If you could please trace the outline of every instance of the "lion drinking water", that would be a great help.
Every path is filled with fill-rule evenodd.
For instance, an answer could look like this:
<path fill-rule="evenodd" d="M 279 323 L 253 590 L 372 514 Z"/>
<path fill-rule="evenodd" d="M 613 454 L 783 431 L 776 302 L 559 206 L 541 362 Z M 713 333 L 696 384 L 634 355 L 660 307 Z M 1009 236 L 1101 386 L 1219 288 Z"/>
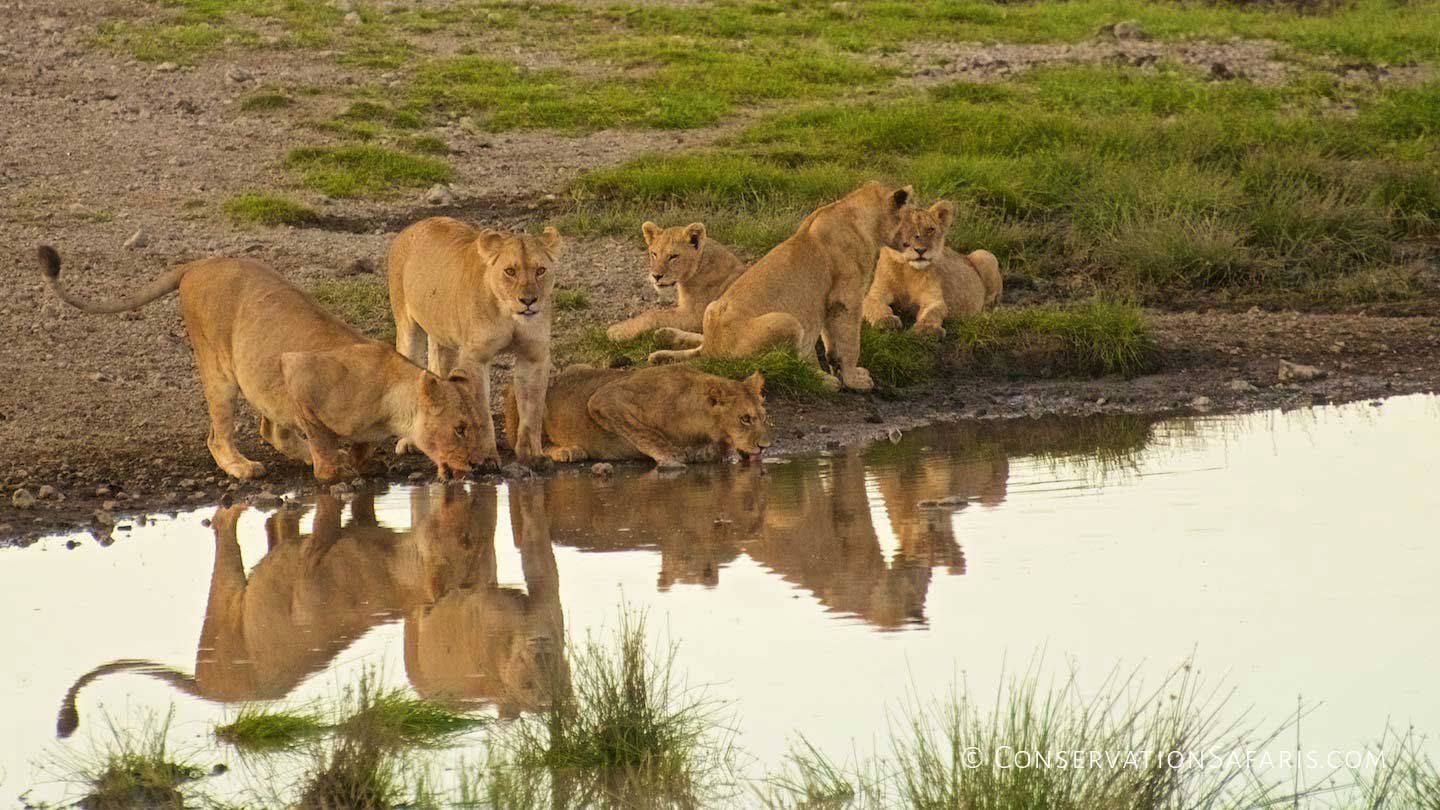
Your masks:
<path fill-rule="evenodd" d="M 178 290 L 181 314 L 192 346 L 212 425 L 207 442 L 216 463 L 234 478 L 249 479 L 264 475 L 264 464 L 246 458 L 234 444 L 237 398 L 243 396 L 260 414 L 260 434 L 281 453 L 312 466 L 317 479 L 330 480 L 341 474 L 340 442 L 349 441 L 352 466 L 363 467 L 377 442 L 396 435 L 412 443 L 434 461 L 443 478 L 481 462 L 481 413 L 465 375 L 439 377 L 415 366 L 382 342 L 368 339 L 318 305 L 313 298 L 263 264 L 249 259 L 207 258 L 172 269 L 129 298 L 117 302 L 95 303 L 71 295 L 59 285 L 60 257 L 54 249 L 44 245 L 37 250 L 45 278 L 59 299 L 83 311 L 101 314 L 133 310 Z"/>

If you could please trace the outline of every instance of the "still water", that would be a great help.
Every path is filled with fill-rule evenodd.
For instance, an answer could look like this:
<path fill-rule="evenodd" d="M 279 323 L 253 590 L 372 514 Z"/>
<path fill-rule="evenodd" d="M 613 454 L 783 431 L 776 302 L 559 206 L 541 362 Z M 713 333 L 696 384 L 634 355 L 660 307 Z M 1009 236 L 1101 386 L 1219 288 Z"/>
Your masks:
<path fill-rule="evenodd" d="M 0 805 L 65 796 L 53 763 L 103 737 L 105 725 L 174 709 L 172 741 L 207 762 L 229 762 L 239 790 L 235 753 L 212 741 L 210 727 L 255 700 L 297 703 L 331 696 L 371 668 L 427 697 L 472 701 L 511 718 L 538 702 L 537 671 L 565 651 L 565 641 L 614 624 L 621 603 L 648 611 L 650 631 L 679 644 L 677 667 L 732 709 L 739 745 L 759 763 L 778 763 L 798 733 L 836 756 L 874 748 L 902 700 L 945 693 L 962 677 L 975 694 L 992 694 L 1006 672 L 1036 666 L 1098 685 L 1116 666 L 1159 678 L 1190 659 L 1209 677 L 1234 685 L 1236 709 L 1281 721 L 1301 702 L 1316 706 L 1301 725 L 1305 748 L 1346 751 L 1373 741 L 1387 724 L 1440 733 L 1440 531 L 1440 402 L 1417 395 L 1379 403 L 1207 418 L 1096 417 L 942 425 L 865 449 L 759 467 L 721 466 L 661 475 L 635 466 L 603 480 L 574 469 L 513 486 L 397 487 L 338 499 L 323 495 L 268 514 L 244 506 L 202 509 L 117 532 L 112 545 L 60 537 L 0 552 L 0 593 L 9 614 L 0 632 Z"/>

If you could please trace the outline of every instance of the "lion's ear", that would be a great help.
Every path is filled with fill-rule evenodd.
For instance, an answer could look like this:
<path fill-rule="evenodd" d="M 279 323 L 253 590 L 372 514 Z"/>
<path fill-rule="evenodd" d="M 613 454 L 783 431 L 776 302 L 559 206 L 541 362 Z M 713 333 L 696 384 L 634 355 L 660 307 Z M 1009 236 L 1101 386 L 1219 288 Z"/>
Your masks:
<path fill-rule="evenodd" d="M 434 374 L 427 371 L 423 377 L 419 392 L 420 405 L 430 413 L 437 413 L 443 409 L 443 399 L 442 382 L 440 378 Z"/>
<path fill-rule="evenodd" d="M 905 206 L 913 195 L 913 188 L 908 185 L 895 190 L 892 195 L 892 202 L 893 208 L 897 210 Z"/>
<path fill-rule="evenodd" d="M 762 396 L 764 383 L 765 381 L 763 375 L 757 371 L 748 376 L 743 382 L 744 386 L 752 393 L 756 396 Z"/>
<path fill-rule="evenodd" d="M 505 237 L 502 233 L 494 229 L 486 228 L 479 233 L 477 240 L 477 245 L 482 252 L 486 252 L 493 253 L 499 250 L 503 244 Z"/>
<path fill-rule="evenodd" d="M 542 233 L 542 243 L 552 259 L 557 255 L 563 243 L 563 239 L 557 229 L 552 226 L 547 226 Z"/>
<path fill-rule="evenodd" d="M 938 219 L 942 228 L 948 230 L 953 223 L 956 215 L 956 210 L 954 204 L 946 200 L 942 199 L 937 201 L 930 207 L 930 213 Z"/>
<path fill-rule="evenodd" d="M 647 246 L 651 245 L 661 232 L 661 228 L 657 224 L 652 221 L 646 221 L 641 225 L 642 235 Z"/>
<path fill-rule="evenodd" d="M 706 236 L 706 230 L 704 224 L 699 222 L 689 224 L 685 231 L 687 239 L 693 247 L 698 249 L 702 241 Z"/>
<path fill-rule="evenodd" d="M 707 402 L 710 407 L 718 407 L 727 400 L 727 393 L 722 386 L 711 384 L 708 389 L 707 394 Z"/>

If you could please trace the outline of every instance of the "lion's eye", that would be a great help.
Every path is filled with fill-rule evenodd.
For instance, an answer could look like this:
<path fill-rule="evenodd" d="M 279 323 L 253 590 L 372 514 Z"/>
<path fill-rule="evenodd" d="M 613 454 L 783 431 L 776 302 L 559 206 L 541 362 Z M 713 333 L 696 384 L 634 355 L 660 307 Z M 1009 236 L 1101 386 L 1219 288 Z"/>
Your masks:
<path fill-rule="evenodd" d="M 511 266 L 512 267 L 506 267 L 504 271 L 505 275 L 512 278 L 517 275 L 517 271 L 515 267 Z"/>
<path fill-rule="evenodd" d="M 462 424 L 456 426 L 454 430 L 455 434 L 459 437 L 463 438 L 466 434 L 466 425 Z"/>
<path fill-rule="evenodd" d="M 677 260 L 680 256 L 679 254 L 673 254 L 669 256 L 669 261 L 673 261 Z"/>
<path fill-rule="evenodd" d="M 536 277 L 538 278 L 544 276 L 549 269 L 545 267 L 540 267 L 536 269 Z"/>
<path fill-rule="evenodd" d="M 749 425 L 753 423 L 753 418 L 751 414 L 746 414 L 741 416 L 740 420 L 742 424 Z"/>

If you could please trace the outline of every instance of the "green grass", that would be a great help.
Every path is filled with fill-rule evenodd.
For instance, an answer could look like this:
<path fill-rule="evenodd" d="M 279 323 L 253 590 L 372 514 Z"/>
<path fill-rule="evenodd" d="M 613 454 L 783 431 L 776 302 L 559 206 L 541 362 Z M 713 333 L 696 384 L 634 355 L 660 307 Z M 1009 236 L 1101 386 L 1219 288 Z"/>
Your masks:
<path fill-rule="evenodd" d="M 579 311 L 587 308 L 590 304 L 589 294 L 584 290 L 572 288 L 556 288 L 553 293 L 554 306 L 556 311 L 563 312 Z"/>
<path fill-rule="evenodd" d="M 877 383 L 890 388 L 900 388 L 933 381 L 938 375 L 938 350 L 940 342 L 936 337 L 916 334 L 907 330 L 878 330 L 865 323 L 862 327 L 860 366 L 868 370 Z"/>
<path fill-rule="evenodd" d="M 1158 350 L 1139 310 L 1132 305 L 1098 300 L 1080 302 L 997 308 L 963 320 L 952 320 L 946 323 L 950 360 L 961 367 L 1003 374 L 1046 376 L 1120 375 L 1129 378 L 1158 369 Z"/>
<path fill-rule="evenodd" d="M 372 684 L 362 685 L 360 705 L 356 712 L 338 726 L 343 735 L 361 731 L 393 743 L 406 745 L 433 744 L 459 733 L 473 729 L 486 723 L 486 719 L 472 713 L 460 711 L 438 702 L 413 697 L 402 689 L 381 689 Z"/>
<path fill-rule="evenodd" d="M 85 790 L 79 806 L 96 810 L 127 810 L 134 807 L 183 809 L 188 804 L 179 786 L 207 775 L 205 769 L 175 757 L 168 747 L 168 736 L 172 715 L 168 714 L 162 719 L 148 718 L 137 728 L 120 728 L 112 718 L 107 718 L 109 739 L 100 743 L 93 752 L 86 753 L 67 763 L 62 763 L 64 780 L 81 784 Z"/>
<path fill-rule="evenodd" d="M 264 112 L 288 108 L 295 104 L 295 99 L 285 93 L 274 91 L 262 91 L 247 96 L 240 102 L 239 107 L 242 111 L 253 112 Z"/>
<path fill-rule="evenodd" d="M 296 227 L 314 223 L 319 219 L 319 214 L 311 207 L 284 196 L 263 192 L 253 191 L 242 193 L 227 200 L 223 206 L 223 211 L 231 221 L 242 224 L 256 224 L 268 226 L 279 226 L 283 225 Z"/>
<path fill-rule="evenodd" d="M 622 341 L 610 340 L 603 327 L 593 326 L 587 328 L 574 338 L 559 345 L 555 354 L 567 363 L 586 363 L 602 367 L 632 366 L 643 365 L 651 352 L 669 348 L 651 333 L 644 333 L 634 338 Z"/>
<path fill-rule="evenodd" d="M 321 281 L 310 287 L 309 292 L 324 307 L 369 336 L 386 341 L 393 341 L 395 332 L 390 310 L 388 289 L 383 282 L 368 280 Z"/>
<path fill-rule="evenodd" d="M 284 750 L 292 748 L 305 740 L 313 738 L 325 732 L 330 727 L 316 711 L 287 709 L 288 710 L 267 711 L 256 706 L 247 706 L 242 708 L 230 722 L 215 726 L 214 733 L 217 738 L 238 747 L 254 750 Z"/>
<path fill-rule="evenodd" d="M 293 149 L 284 157 L 284 165 L 297 173 L 301 183 L 309 188 L 336 198 L 393 196 L 399 189 L 424 187 L 432 184 L 451 182 L 454 173 L 447 164 L 434 158 L 404 152 L 373 144 L 351 144 L 336 146 L 315 146 Z"/>

